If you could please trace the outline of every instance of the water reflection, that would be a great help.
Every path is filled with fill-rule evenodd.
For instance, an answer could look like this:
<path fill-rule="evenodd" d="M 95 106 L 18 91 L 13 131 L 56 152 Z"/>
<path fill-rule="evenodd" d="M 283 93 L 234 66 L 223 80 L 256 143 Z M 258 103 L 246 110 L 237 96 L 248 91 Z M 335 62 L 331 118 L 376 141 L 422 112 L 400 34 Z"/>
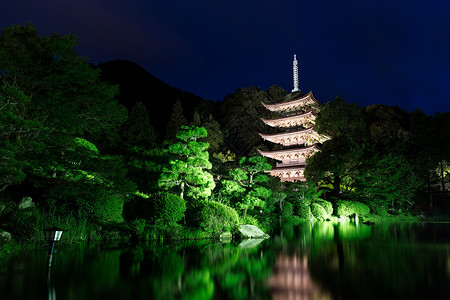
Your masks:
<path fill-rule="evenodd" d="M 308 267 L 308 258 L 305 256 L 301 257 L 296 255 L 292 256 L 282 254 L 277 256 L 273 273 L 269 280 L 269 284 L 272 291 L 273 300 L 298 300 L 321 299 L 331 299 L 329 293 L 322 291 L 312 279 Z"/>
<path fill-rule="evenodd" d="M 206 241 L 194 241 L 164 244 L 117 245 L 84 245 L 72 246 L 60 251 L 53 261 L 51 273 L 47 274 L 47 254 L 45 250 L 14 258 L 0 266 L 0 289 L 1 299 L 48 299 L 48 295 L 63 299 L 198 299 L 353 299 L 445 299 L 450 291 L 450 251 L 449 224 L 378 224 L 374 226 L 307 222 L 299 226 L 284 226 L 279 233 L 274 232 L 268 240 L 250 240 L 240 243 L 233 241 L 226 243 Z M 43 293 L 43 287 L 50 287 L 50 293 Z M 51 280 L 46 282 L 50 274 Z"/>

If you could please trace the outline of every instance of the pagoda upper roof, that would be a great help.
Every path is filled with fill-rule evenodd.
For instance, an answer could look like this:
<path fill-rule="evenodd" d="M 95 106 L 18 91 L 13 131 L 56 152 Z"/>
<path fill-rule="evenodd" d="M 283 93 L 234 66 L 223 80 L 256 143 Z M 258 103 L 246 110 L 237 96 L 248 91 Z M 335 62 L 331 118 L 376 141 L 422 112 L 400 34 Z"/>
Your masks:
<path fill-rule="evenodd" d="M 309 104 L 320 104 L 314 97 L 312 91 L 311 91 L 306 94 L 302 94 L 301 92 L 295 92 L 291 93 L 280 99 L 278 103 L 270 104 L 262 103 L 268 110 L 273 111 L 285 111 L 290 110 L 297 109 Z"/>
<path fill-rule="evenodd" d="M 261 118 L 262 121 L 266 124 L 273 127 L 293 127 L 301 125 L 303 126 L 307 124 L 308 123 L 313 123 L 317 115 L 313 110 L 311 110 L 307 112 L 299 115 L 290 116 L 276 119 L 267 119 Z"/>
<path fill-rule="evenodd" d="M 279 133 L 270 134 L 266 134 L 258 133 L 262 138 L 271 142 L 280 144 L 284 146 L 299 145 L 303 144 L 307 145 L 311 145 L 317 143 L 322 143 L 330 138 L 327 136 L 318 134 L 314 129 L 314 126 L 309 128 L 295 131 Z"/>

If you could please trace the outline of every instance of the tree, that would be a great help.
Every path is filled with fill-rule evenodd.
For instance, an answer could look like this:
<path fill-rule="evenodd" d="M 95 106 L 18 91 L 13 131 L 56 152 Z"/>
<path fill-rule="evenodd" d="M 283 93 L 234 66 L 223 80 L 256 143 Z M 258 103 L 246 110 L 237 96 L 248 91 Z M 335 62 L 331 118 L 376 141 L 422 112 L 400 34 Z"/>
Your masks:
<path fill-rule="evenodd" d="M 161 188 L 168 189 L 177 189 L 183 200 L 185 195 L 194 199 L 206 198 L 210 196 L 215 186 L 214 180 L 212 174 L 207 171 L 212 168 L 207 150 L 209 146 L 208 143 L 197 141 L 207 136 L 207 132 L 205 128 L 199 127 L 182 126 L 176 135 L 178 142 L 171 145 L 168 148 L 169 153 L 173 155 L 169 162 L 169 165 L 164 168 L 158 183 Z"/>
<path fill-rule="evenodd" d="M 153 127 L 150 123 L 149 117 L 145 106 L 141 102 L 137 102 L 135 106 L 131 110 L 129 118 L 125 124 L 123 130 L 122 134 L 126 142 L 131 145 L 138 146 L 146 148 L 154 146 L 156 141 L 156 135 L 155 131 Z"/>
<path fill-rule="evenodd" d="M 73 49 L 77 42 L 75 36 L 53 34 L 48 37 L 39 37 L 36 28 L 30 24 L 25 26 L 13 26 L 3 29 L 0 38 L 0 69 L 2 73 L 0 84 L 3 90 L 10 95 L 14 94 L 15 99 L 22 98 L 20 106 L 16 106 L 21 111 L 16 110 L 16 116 L 25 123 L 15 128 L 15 132 L 8 133 L 9 137 L 14 136 L 16 140 L 32 140 L 33 144 L 29 144 L 31 150 L 24 152 L 20 158 L 23 163 L 22 171 L 26 174 L 31 174 L 38 178 L 46 177 L 65 176 L 57 171 L 71 168 L 71 159 L 67 158 L 68 149 L 73 146 L 74 138 L 90 136 L 94 137 L 104 133 L 113 133 L 127 117 L 126 109 L 118 105 L 114 98 L 118 91 L 117 87 L 99 81 L 99 71 L 92 68 L 84 57 L 78 57 Z"/>
<path fill-rule="evenodd" d="M 174 140 L 176 137 L 177 133 L 181 126 L 189 124 L 183 114 L 183 109 L 180 101 L 178 100 L 177 100 L 173 107 L 173 110 L 170 116 L 169 122 L 167 126 L 165 138 L 167 140 Z"/>
<path fill-rule="evenodd" d="M 363 169 L 363 173 L 357 176 L 358 185 L 356 192 L 362 201 L 375 206 L 380 206 L 387 210 L 390 209 L 395 210 L 411 208 L 413 204 L 413 197 L 418 186 L 421 186 L 421 181 L 414 172 L 413 168 L 403 156 L 398 154 L 388 154 L 372 157 L 370 161 L 366 162 L 367 166 Z"/>
<path fill-rule="evenodd" d="M 333 196 L 336 196 L 342 192 L 349 192 L 353 190 L 354 186 L 356 173 L 363 163 L 363 159 L 365 144 L 358 144 L 346 136 L 339 136 L 325 142 L 322 146 L 321 151 L 316 153 L 307 159 L 305 170 L 305 175 L 308 180 L 319 183 L 322 188 L 330 191 Z"/>
<path fill-rule="evenodd" d="M 258 156 L 254 156 L 249 158 L 243 157 L 239 162 L 239 167 L 230 171 L 229 174 L 230 180 L 222 180 L 223 190 L 222 194 L 228 197 L 236 208 L 242 211 L 242 216 L 245 217 L 248 211 L 253 209 L 256 207 L 264 207 L 266 199 L 270 197 L 272 193 L 271 190 L 265 187 L 264 183 L 268 182 L 269 178 L 268 176 L 263 174 L 265 170 L 270 170 L 271 166 L 266 162 L 264 157 Z"/>

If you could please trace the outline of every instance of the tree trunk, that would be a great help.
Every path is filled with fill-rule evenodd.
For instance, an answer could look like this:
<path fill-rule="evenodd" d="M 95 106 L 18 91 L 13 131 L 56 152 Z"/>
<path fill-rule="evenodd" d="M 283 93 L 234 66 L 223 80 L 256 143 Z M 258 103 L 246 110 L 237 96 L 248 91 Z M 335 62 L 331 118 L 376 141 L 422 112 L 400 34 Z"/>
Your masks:
<path fill-rule="evenodd" d="M 181 184 L 181 188 L 180 199 L 181 197 L 184 201 L 184 194 L 185 184 L 183 181 Z"/>

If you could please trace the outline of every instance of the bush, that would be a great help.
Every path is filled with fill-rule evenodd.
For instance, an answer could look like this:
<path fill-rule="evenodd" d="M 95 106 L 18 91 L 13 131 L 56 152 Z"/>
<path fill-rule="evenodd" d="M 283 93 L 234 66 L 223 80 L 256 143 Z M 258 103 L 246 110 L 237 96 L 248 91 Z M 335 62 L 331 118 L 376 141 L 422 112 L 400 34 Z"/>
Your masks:
<path fill-rule="evenodd" d="M 159 192 L 152 195 L 149 200 L 153 209 L 153 217 L 148 219 L 153 219 L 154 224 L 159 226 L 174 225 L 179 221 L 185 216 L 186 206 L 186 201 L 174 194 L 169 193 L 165 192 Z"/>
<path fill-rule="evenodd" d="M 232 208 L 221 203 L 213 201 L 201 201 L 196 205 L 197 215 L 196 219 L 199 225 L 206 231 L 213 234 L 219 234 L 225 231 L 231 231 L 239 222 L 239 217 L 236 211 Z"/>
<path fill-rule="evenodd" d="M 259 227 L 260 227 L 260 225 L 258 219 L 252 216 L 248 215 L 247 215 L 244 217 L 240 218 L 239 224 L 252 225 Z"/>
<path fill-rule="evenodd" d="M 109 197 L 105 198 L 100 201 L 96 202 L 94 206 L 94 211 L 95 211 L 94 215 L 102 222 L 108 223 L 111 222 L 119 223 L 124 221 L 122 215 L 123 211 L 124 199 L 119 195 L 112 195 Z"/>
<path fill-rule="evenodd" d="M 370 213 L 370 208 L 366 205 L 360 202 L 354 201 L 338 201 L 337 206 L 337 215 L 340 216 L 345 216 L 347 217 L 352 215 L 356 213 L 360 216 L 364 216 Z"/>
<path fill-rule="evenodd" d="M 312 208 L 311 210 L 314 217 L 319 220 L 326 220 L 328 217 L 327 213 L 323 207 L 320 204 L 316 203 L 312 203 L 311 208 Z"/>
<path fill-rule="evenodd" d="M 283 218 L 286 219 L 290 219 L 292 217 L 293 213 L 293 204 L 289 202 L 285 202 L 283 206 L 283 208 L 281 213 Z"/>
<path fill-rule="evenodd" d="M 311 218 L 311 208 L 307 205 L 303 203 L 300 203 L 299 206 L 298 210 L 298 214 L 300 217 L 305 219 L 308 220 Z"/>
<path fill-rule="evenodd" d="M 360 216 L 365 216 L 369 214 L 370 213 L 370 209 L 366 204 L 359 202 L 354 202 L 354 209 L 356 213 Z"/>
<path fill-rule="evenodd" d="M 331 216 L 333 213 L 333 208 L 332 203 L 324 200 L 320 200 L 316 202 L 318 203 L 318 204 L 322 206 L 325 210 L 328 216 Z"/>

